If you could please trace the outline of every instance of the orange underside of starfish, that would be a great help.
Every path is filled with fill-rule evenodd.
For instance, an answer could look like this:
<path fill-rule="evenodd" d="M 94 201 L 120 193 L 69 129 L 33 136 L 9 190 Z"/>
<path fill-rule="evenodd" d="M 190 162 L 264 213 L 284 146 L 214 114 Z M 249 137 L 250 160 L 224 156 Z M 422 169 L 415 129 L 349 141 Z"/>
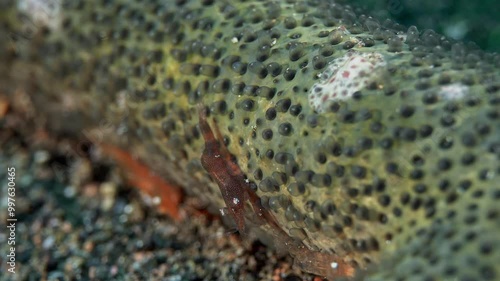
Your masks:
<path fill-rule="evenodd" d="M 138 188 L 147 194 L 153 197 L 157 196 L 161 199 L 161 203 L 158 206 L 158 210 L 177 221 L 181 220 L 179 205 L 181 201 L 182 197 L 181 191 L 178 187 L 168 183 L 163 179 L 152 171 L 147 166 L 136 159 L 126 151 L 114 146 L 105 144 L 101 144 L 104 153 L 114 159 L 117 163 L 126 173 L 127 180 L 129 184 Z"/>

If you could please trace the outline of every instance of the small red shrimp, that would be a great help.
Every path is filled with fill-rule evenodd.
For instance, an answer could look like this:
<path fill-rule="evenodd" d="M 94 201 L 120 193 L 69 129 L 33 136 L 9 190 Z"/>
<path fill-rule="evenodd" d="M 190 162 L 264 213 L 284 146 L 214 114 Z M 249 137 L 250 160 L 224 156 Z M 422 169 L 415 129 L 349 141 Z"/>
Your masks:
<path fill-rule="evenodd" d="M 230 214 L 236 223 L 238 231 L 242 234 L 245 234 L 245 204 L 248 199 L 253 207 L 253 211 L 263 223 L 267 223 L 270 227 L 269 231 L 275 240 L 275 247 L 278 249 L 285 249 L 294 257 L 295 263 L 303 270 L 333 279 L 339 276 L 353 276 L 354 272 L 353 268 L 340 260 L 337 256 L 322 252 L 313 251 L 307 248 L 302 242 L 291 237 L 281 228 L 273 215 L 262 206 L 260 199 L 256 193 L 250 188 L 249 184 L 237 163 L 234 162 L 229 152 L 222 142 L 222 136 L 217 126 L 215 126 L 215 135 L 208 123 L 207 118 L 206 108 L 200 104 L 198 107 L 199 113 L 199 127 L 205 141 L 205 147 L 201 159 L 201 163 L 204 168 L 217 183 Z"/>
<path fill-rule="evenodd" d="M 245 201 L 248 199 L 246 191 L 249 187 L 245 180 L 243 174 L 237 165 L 231 160 L 231 156 L 224 145 L 220 141 L 222 138 L 220 132 L 216 126 L 216 138 L 207 121 L 206 110 L 203 106 L 199 105 L 199 127 L 205 141 L 205 147 L 201 159 L 201 163 L 204 168 L 216 182 L 220 189 L 222 196 L 230 214 L 236 223 L 239 232 L 243 234 L 245 230 L 244 211 Z"/>
<path fill-rule="evenodd" d="M 260 199 L 256 193 L 250 188 L 249 184 L 239 166 L 233 161 L 230 153 L 221 141 L 223 138 L 217 126 L 215 126 L 215 136 L 207 121 L 206 108 L 199 104 L 199 127 L 205 141 L 205 147 L 201 159 L 202 165 L 212 178 L 217 182 L 226 205 L 237 226 L 238 231 L 245 234 L 245 205 L 247 200 L 249 200 L 257 217 L 276 228 L 280 229 L 279 225 L 273 215 L 262 206 Z"/>

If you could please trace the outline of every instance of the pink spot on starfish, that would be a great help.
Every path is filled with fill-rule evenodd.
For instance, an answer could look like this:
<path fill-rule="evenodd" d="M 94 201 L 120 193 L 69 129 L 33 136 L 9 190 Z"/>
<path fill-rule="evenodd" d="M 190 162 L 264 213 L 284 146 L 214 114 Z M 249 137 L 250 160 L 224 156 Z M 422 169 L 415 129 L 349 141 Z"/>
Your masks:
<path fill-rule="evenodd" d="M 329 101 L 334 100 L 347 100 L 351 98 L 355 92 L 362 90 L 379 72 L 373 70 L 386 65 L 383 56 L 378 53 L 365 53 L 353 51 L 349 51 L 347 54 L 340 58 L 338 58 L 329 64 L 327 71 L 321 73 L 321 78 L 319 82 L 315 84 L 308 97 L 311 102 L 312 100 L 313 107 L 319 114 L 326 110 Z M 314 95 L 317 87 L 321 87 L 323 93 L 319 96 Z"/>

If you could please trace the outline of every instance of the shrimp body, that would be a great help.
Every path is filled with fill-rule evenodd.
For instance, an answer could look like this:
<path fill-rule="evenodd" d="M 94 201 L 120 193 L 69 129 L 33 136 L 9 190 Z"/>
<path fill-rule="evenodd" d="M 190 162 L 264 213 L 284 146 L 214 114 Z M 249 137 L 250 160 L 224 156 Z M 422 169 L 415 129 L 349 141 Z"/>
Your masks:
<path fill-rule="evenodd" d="M 248 198 L 246 192 L 249 187 L 239 167 L 232 161 L 229 153 L 223 144 L 218 140 L 222 139 L 218 130 L 216 130 L 218 139 L 215 136 L 206 119 L 206 112 L 204 108 L 200 106 L 199 113 L 199 126 L 205 141 L 205 147 L 201 159 L 202 165 L 219 187 L 223 198 L 230 214 L 236 223 L 239 233 L 245 233 L 244 211 L 245 202 Z"/>

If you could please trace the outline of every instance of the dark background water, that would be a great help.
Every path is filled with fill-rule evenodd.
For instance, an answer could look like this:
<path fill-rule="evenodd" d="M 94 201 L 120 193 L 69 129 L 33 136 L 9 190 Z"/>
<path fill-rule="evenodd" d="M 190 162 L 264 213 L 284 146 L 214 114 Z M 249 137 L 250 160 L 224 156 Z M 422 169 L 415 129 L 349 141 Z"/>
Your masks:
<path fill-rule="evenodd" d="M 500 0 L 442 0 L 340 0 L 340 2 L 359 7 L 366 11 L 380 20 L 384 20 L 388 18 L 392 19 L 403 25 L 408 26 L 414 25 L 418 27 L 420 32 L 426 29 L 432 29 L 439 33 L 458 40 L 465 41 L 473 41 L 483 49 L 490 51 L 500 52 Z"/>

